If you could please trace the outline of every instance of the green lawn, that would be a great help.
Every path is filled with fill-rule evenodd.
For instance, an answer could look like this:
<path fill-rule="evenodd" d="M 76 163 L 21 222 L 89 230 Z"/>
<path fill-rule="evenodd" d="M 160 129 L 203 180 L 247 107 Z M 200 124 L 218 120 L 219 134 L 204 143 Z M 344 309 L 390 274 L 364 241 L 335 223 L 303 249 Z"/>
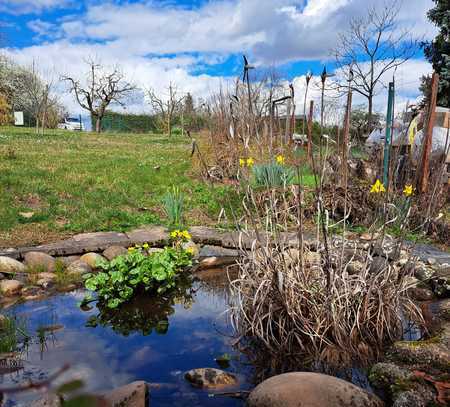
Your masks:
<path fill-rule="evenodd" d="M 145 224 L 166 224 L 161 202 L 163 196 L 172 185 L 177 185 L 186 195 L 186 221 L 188 225 L 213 223 L 216 219 L 222 207 L 227 202 L 231 189 L 224 186 L 211 187 L 197 179 L 192 172 L 190 155 L 191 147 L 188 139 L 174 136 L 169 140 L 167 136 L 144 134 L 96 134 L 49 130 L 45 136 L 37 136 L 32 129 L 20 129 L 9 127 L 0 127 L 0 246 L 41 243 L 78 232 L 109 230 L 125 230 Z M 21 212 L 34 213 L 30 219 L 22 217 Z"/>

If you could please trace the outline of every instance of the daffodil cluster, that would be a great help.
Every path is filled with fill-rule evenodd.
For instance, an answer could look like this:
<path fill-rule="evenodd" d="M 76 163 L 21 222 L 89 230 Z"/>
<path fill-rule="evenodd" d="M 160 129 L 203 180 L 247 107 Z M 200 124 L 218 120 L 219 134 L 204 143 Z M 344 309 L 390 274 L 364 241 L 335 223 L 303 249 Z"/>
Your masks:
<path fill-rule="evenodd" d="M 281 165 L 284 165 L 285 163 L 285 157 L 282 155 L 280 154 L 276 156 L 276 162 Z"/>
<path fill-rule="evenodd" d="M 410 184 L 406 184 L 408 185 L 405 185 L 403 192 L 404 196 L 409 197 L 413 195 L 413 186 Z"/>
<path fill-rule="evenodd" d="M 187 241 L 191 239 L 192 237 L 188 231 L 186 230 L 175 230 L 170 233 L 170 237 L 174 240 L 183 241 Z"/>
<path fill-rule="evenodd" d="M 138 245 L 133 246 L 128 248 L 128 252 L 131 253 L 138 251 L 139 251 L 143 250 L 141 249 L 148 250 L 150 247 L 148 243 L 144 243 L 142 246 Z"/>
<path fill-rule="evenodd" d="M 374 193 L 377 194 L 382 193 L 386 191 L 384 185 L 377 179 L 373 185 L 371 186 L 370 193 Z"/>
<path fill-rule="evenodd" d="M 244 166 L 251 167 L 253 166 L 255 162 L 253 158 L 249 157 L 251 158 L 244 159 L 246 158 L 240 158 L 239 161 L 239 165 L 242 167 L 246 167 Z"/>

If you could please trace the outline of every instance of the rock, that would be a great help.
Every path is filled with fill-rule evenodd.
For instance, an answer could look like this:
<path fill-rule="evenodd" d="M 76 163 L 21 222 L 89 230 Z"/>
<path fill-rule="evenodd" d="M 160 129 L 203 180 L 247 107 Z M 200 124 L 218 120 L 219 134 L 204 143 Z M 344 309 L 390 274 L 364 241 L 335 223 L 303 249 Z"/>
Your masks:
<path fill-rule="evenodd" d="M 414 276 L 419 280 L 423 282 L 426 282 L 430 280 L 434 273 L 434 270 L 428 268 L 422 263 L 420 263 L 415 266 L 414 271 Z"/>
<path fill-rule="evenodd" d="M 360 273 L 365 269 L 365 265 L 363 262 L 355 260 L 348 263 L 347 267 L 347 271 L 349 275 L 355 275 Z"/>
<path fill-rule="evenodd" d="M 219 246 L 210 245 L 206 245 L 201 248 L 199 253 L 200 263 L 200 268 L 210 268 L 219 267 L 235 263 L 237 258 L 239 254 L 238 250 L 224 248 Z"/>
<path fill-rule="evenodd" d="M 428 257 L 430 258 L 427 258 L 427 264 L 432 265 L 436 264 L 436 259 L 432 257 Z"/>
<path fill-rule="evenodd" d="M 370 383 L 374 388 L 382 390 L 391 396 L 392 396 L 393 384 L 402 382 L 403 383 L 412 379 L 413 375 L 411 371 L 407 369 L 398 366 L 392 363 L 376 363 L 371 369 L 368 378 Z"/>
<path fill-rule="evenodd" d="M 19 212 L 19 214 L 22 218 L 26 219 L 30 219 L 34 216 L 34 212 Z"/>
<path fill-rule="evenodd" d="M 100 254 L 91 252 L 92 253 L 87 253 L 82 256 L 81 256 L 80 260 L 86 263 L 94 270 L 98 268 L 99 263 L 106 261 L 106 259 L 101 255 Z"/>
<path fill-rule="evenodd" d="M 136 381 L 131 383 L 113 390 L 100 396 L 101 399 L 106 402 L 108 406 L 113 407 L 147 407 L 149 400 L 149 395 L 147 383 L 143 381 Z"/>
<path fill-rule="evenodd" d="M 67 268 L 70 264 L 80 259 L 80 256 L 76 255 L 72 255 L 70 256 L 60 257 L 56 258 L 56 261 L 63 265 L 63 266 Z"/>
<path fill-rule="evenodd" d="M 426 386 L 421 386 L 422 388 L 416 391 L 414 390 L 402 391 L 395 395 L 394 400 L 392 407 L 426 407 L 431 405 L 435 405 L 435 395 L 431 389 L 422 389 Z"/>
<path fill-rule="evenodd" d="M 0 281 L 0 293 L 6 296 L 11 296 L 15 295 L 20 294 L 21 291 L 23 286 L 23 283 L 19 281 L 15 280 L 4 280 Z"/>
<path fill-rule="evenodd" d="M 193 256 L 194 259 L 198 259 L 200 250 L 197 244 L 196 244 L 191 240 L 188 241 L 183 243 L 182 246 L 183 249 L 191 252 Z"/>
<path fill-rule="evenodd" d="M 433 289 L 433 291 L 437 296 L 446 298 L 450 297 L 450 268 L 441 268 L 440 270 L 436 271 L 430 280 L 430 283 Z"/>
<path fill-rule="evenodd" d="M 161 248 L 151 248 L 147 249 L 147 252 L 149 255 L 155 253 L 161 252 L 165 251 Z"/>
<path fill-rule="evenodd" d="M 209 257 L 201 260 L 199 264 L 200 268 L 204 269 L 221 267 L 227 265 L 233 264 L 235 262 L 235 258 L 215 257 Z"/>
<path fill-rule="evenodd" d="M 434 295 L 432 291 L 428 289 L 424 288 L 416 287 L 414 287 L 409 290 L 410 295 L 417 301 L 428 301 L 433 299 Z"/>
<path fill-rule="evenodd" d="M 385 405 L 379 398 L 350 383 L 340 379 L 322 374 L 305 372 L 295 372 L 275 376 L 264 381 L 255 388 L 251 393 L 248 399 L 248 407 L 255 407 L 362 407 L 381 407 Z"/>
<path fill-rule="evenodd" d="M 445 320 L 450 321 L 450 299 L 443 299 L 433 304 L 435 308 L 435 312 L 438 317 Z"/>
<path fill-rule="evenodd" d="M 128 251 L 127 250 L 125 247 L 119 246 L 112 246 L 108 248 L 103 252 L 103 255 L 106 259 L 110 261 L 117 257 L 121 255 L 126 255 Z"/>
<path fill-rule="evenodd" d="M 54 394 L 50 393 L 39 399 L 32 402 L 29 406 L 30 407 L 61 407 L 62 405 L 62 401 L 60 397 Z"/>
<path fill-rule="evenodd" d="M 191 383 L 195 387 L 211 389 L 213 388 L 215 389 L 233 386 L 237 384 L 237 380 L 235 376 L 231 374 L 218 369 L 212 368 L 200 368 L 191 370 L 185 373 L 185 379 Z"/>
<path fill-rule="evenodd" d="M 0 272 L 6 274 L 24 273 L 26 269 L 24 265 L 20 262 L 16 260 L 9 257 L 4 256 L 0 256 Z"/>
<path fill-rule="evenodd" d="M 55 271 L 56 261 L 53 257 L 45 253 L 39 252 L 27 252 L 24 257 L 24 262 L 27 267 L 32 270 L 39 270 L 43 272 L 49 272 L 51 273 Z"/>
<path fill-rule="evenodd" d="M 381 272 L 387 268 L 388 266 L 388 261 L 386 258 L 379 256 L 374 256 L 372 261 L 370 264 L 369 268 L 369 272 L 373 274 L 377 274 Z"/>
<path fill-rule="evenodd" d="M 69 274 L 77 274 L 81 275 L 83 274 L 92 272 L 92 270 L 90 266 L 85 262 L 81 260 L 79 260 L 72 263 L 67 267 L 66 272 Z"/>
<path fill-rule="evenodd" d="M 5 278 L 7 277 L 2 273 L 0 273 L 0 280 L 4 279 Z"/>

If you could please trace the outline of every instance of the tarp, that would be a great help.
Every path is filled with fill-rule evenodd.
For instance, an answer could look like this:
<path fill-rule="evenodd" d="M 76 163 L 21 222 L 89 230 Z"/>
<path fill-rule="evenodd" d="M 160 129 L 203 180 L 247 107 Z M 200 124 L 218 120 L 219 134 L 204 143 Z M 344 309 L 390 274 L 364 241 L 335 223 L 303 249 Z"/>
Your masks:
<path fill-rule="evenodd" d="M 448 128 L 440 127 L 433 127 L 432 142 L 432 146 L 431 151 L 434 155 L 434 153 L 444 153 L 446 142 L 447 134 L 449 130 Z M 414 140 L 413 149 L 413 154 L 415 159 L 419 159 L 418 158 L 421 152 L 421 148 L 423 140 L 423 130 L 419 130 Z M 449 142 L 450 144 L 450 137 Z"/>

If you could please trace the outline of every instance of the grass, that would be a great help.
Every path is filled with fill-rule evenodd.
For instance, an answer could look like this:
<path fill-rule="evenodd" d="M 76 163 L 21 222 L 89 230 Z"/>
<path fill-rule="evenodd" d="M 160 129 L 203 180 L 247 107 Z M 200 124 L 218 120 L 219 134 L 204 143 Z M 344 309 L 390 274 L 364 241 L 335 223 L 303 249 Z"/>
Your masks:
<path fill-rule="evenodd" d="M 163 197 L 172 185 L 179 188 L 185 196 L 185 218 L 187 225 L 214 223 L 230 194 L 230 187 L 220 185 L 212 187 L 195 178 L 192 168 L 190 154 L 191 145 L 189 140 L 180 136 L 169 137 L 156 134 L 106 134 L 80 133 L 58 130 L 49 130 L 45 136 L 36 136 L 33 129 L 7 127 L 0 127 L 0 247 L 41 243 L 81 232 L 110 230 L 125 231 L 145 224 L 167 224 L 162 205 Z"/>

